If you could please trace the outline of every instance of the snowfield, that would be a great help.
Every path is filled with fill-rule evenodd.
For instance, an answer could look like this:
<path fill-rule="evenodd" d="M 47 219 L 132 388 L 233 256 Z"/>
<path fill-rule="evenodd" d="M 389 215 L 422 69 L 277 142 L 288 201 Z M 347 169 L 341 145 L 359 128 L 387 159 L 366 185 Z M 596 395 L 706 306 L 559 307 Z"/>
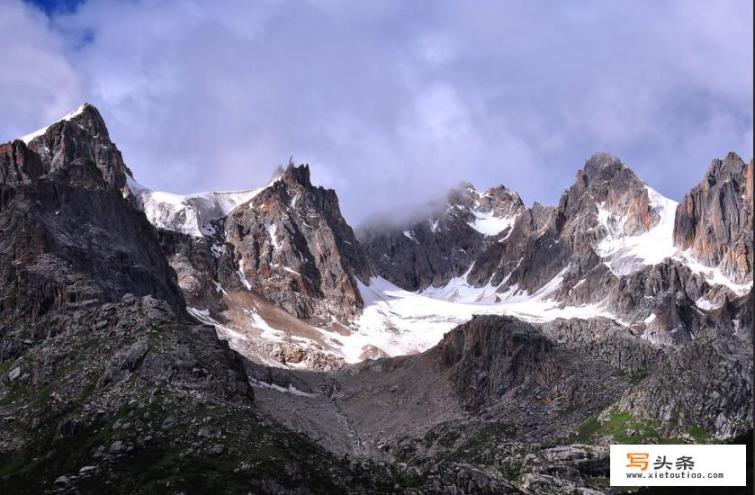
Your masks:
<path fill-rule="evenodd" d="M 559 284 L 560 273 L 553 281 L 534 294 L 530 295 L 514 286 L 506 292 L 497 294 L 499 301 L 495 302 L 494 287 L 473 288 L 456 279 L 442 289 L 429 289 L 419 293 L 406 291 L 379 277 L 371 279 L 369 285 L 358 283 L 365 306 L 362 314 L 354 326 L 352 335 L 335 337 L 346 362 L 353 363 L 363 360 L 363 346 L 375 346 L 390 356 L 404 355 L 423 352 L 437 344 L 448 331 L 478 315 L 487 314 L 508 315 L 532 322 L 550 321 L 559 318 L 587 318 L 603 317 L 618 320 L 603 304 L 586 305 L 577 307 L 561 307 L 553 300 L 548 297 Z M 442 294 L 453 295 L 448 298 Z"/>

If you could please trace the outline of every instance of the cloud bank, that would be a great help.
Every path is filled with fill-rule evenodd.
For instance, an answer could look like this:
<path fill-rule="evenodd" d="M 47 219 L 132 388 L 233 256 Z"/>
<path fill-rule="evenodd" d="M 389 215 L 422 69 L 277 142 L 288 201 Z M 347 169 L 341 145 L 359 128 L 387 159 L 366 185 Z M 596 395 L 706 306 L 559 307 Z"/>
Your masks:
<path fill-rule="evenodd" d="M 462 180 L 482 188 L 503 184 L 521 194 L 527 202 L 555 203 L 590 153 L 606 150 L 620 157 L 656 189 L 677 200 L 702 177 L 709 161 L 733 149 L 749 160 L 753 153 L 753 7 L 751 1 L 539 1 L 467 2 L 341 1 L 216 1 L 96 0 L 57 10 L 15 0 L 1 0 L 0 5 L 0 39 L 5 53 L 0 79 L 0 141 L 22 135 L 44 125 L 86 101 L 99 107 L 137 180 L 153 188 L 179 193 L 249 188 L 265 182 L 277 164 L 293 159 L 311 164 L 314 181 L 337 189 L 347 220 L 356 223 L 375 212 L 405 208 L 428 201 Z"/>

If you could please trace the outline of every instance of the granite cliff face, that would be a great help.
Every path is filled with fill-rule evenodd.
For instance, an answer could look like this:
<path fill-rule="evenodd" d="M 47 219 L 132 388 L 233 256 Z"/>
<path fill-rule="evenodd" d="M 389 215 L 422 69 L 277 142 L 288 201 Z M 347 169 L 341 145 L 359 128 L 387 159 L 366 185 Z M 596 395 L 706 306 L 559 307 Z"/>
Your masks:
<path fill-rule="evenodd" d="M 674 242 L 681 250 L 689 250 L 691 256 L 706 266 L 718 268 L 727 276 L 738 282 L 752 281 L 753 211 L 753 163 L 746 164 L 740 157 L 730 152 L 723 160 L 714 159 L 701 183 L 690 191 L 678 206 L 674 228 Z"/>
<path fill-rule="evenodd" d="M 311 186 L 308 165 L 298 167 L 290 164 L 284 169 L 280 170 L 273 182 L 248 202 L 232 211 L 224 221 L 225 241 L 233 247 L 239 271 L 247 288 L 261 294 L 293 315 L 305 320 L 315 319 L 327 323 L 333 317 L 340 321 L 348 321 L 357 315 L 363 304 L 355 279 L 370 280 L 371 268 L 352 231 L 341 215 L 335 191 Z"/>

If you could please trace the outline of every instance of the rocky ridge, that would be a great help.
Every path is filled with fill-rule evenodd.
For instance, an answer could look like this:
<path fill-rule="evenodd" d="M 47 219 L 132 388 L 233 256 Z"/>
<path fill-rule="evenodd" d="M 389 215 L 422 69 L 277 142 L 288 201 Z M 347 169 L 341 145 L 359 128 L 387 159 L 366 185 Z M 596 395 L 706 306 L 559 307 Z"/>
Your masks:
<path fill-rule="evenodd" d="M 752 276 L 734 281 L 725 234 L 752 252 L 751 239 L 729 208 L 752 174 L 738 165 L 711 167 L 714 194 L 693 189 L 689 219 L 682 221 L 675 205 L 651 190 L 617 159 L 603 154 L 592 157 L 556 207 L 524 207 L 516 195 L 500 187 L 481 194 L 465 186 L 430 221 L 413 222 L 406 231 L 372 232 L 360 244 L 340 213 L 335 192 L 312 186 L 308 167 L 284 167 L 265 188 L 241 193 L 221 193 L 159 201 L 160 195 L 137 186 L 92 106 L 86 106 L 38 134 L 0 147 L 0 367 L 0 415 L 7 426 L 0 434 L 0 485 L 18 493 L 110 491 L 128 493 L 181 490 L 277 493 L 606 493 L 608 442 L 701 442 L 727 439 L 752 429 Z M 673 245 L 676 232 L 710 232 L 699 252 L 721 252 L 721 259 L 706 261 L 696 250 Z M 401 339 L 412 339 L 431 332 L 423 353 L 388 358 L 381 347 L 402 353 Z M 726 205 L 711 231 L 698 226 L 714 218 L 699 213 L 716 196 Z M 382 244 L 400 261 L 396 266 L 374 262 Z M 651 256 L 643 249 L 660 239 L 668 243 Z M 363 362 L 344 366 L 345 349 Z M 409 284 L 399 288 L 376 275 Z M 440 262 L 411 265 L 419 257 Z M 452 255 L 458 248 L 475 256 Z"/>

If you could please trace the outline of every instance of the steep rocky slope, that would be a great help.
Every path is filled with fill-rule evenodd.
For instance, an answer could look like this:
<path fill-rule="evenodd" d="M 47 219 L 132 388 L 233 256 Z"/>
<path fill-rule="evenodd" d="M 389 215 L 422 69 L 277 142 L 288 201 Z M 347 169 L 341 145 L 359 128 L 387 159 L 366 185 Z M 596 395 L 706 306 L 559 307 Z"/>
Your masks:
<path fill-rule="evenodd" d="M 311 186 L 308 166 L 297 167 L 290 163 L 285 169 L 281 170 L 272 183 L 248 202 L 232 211 L 225 220 L 225 239 L 233 248 L 243 281 L 252 291 L 260 293 L 293 315 L 306 320 L 328 321 L 333 317 L 340 321 L 348 321 L 358 313 L 362 303 L 355 278 L 370 279 L 371 268 L 352 231 L 341 215 L 335 191 Z"/>
<path fill-rule="evenodd" d="M 674 227 L 674 242 L 681 250 L 689 250 L 691 256 L 707 266 L 720 268 L 721 272 L 737 282 L 752 281 L 753 210 L 753 163 L 745 164 L 743 160 L 734 153 L 730 153 L 722 160 L 714 159 L 701 183 L 686 195 L 678 207 Z"/>
<path fill-rule="evenodd" d="M 335 191 L 311 185 L 308 166 L 291 164 L 281 167 L 265 187 L 243 193 L 216 193 L 183 197 L 158 193 L 139 187 L 135 195 L 140 206 L 157 227 L 164 253 L 178 275 L 178 281 L 192 313 L 206 323 L 214 324 L 222 336 L 230 341 L 234 348 L 248 357 L 267 362 L 321 368 L 337 367 L 343 363 L 343 356 L 333 352 L 334 346 L 330 339 L 348 331 L 344 324 L 352 323 L 360 314 L 363 303 L 357 280 L 370 280 L 373 270 L 352 231 L 341 215 Z"/>

